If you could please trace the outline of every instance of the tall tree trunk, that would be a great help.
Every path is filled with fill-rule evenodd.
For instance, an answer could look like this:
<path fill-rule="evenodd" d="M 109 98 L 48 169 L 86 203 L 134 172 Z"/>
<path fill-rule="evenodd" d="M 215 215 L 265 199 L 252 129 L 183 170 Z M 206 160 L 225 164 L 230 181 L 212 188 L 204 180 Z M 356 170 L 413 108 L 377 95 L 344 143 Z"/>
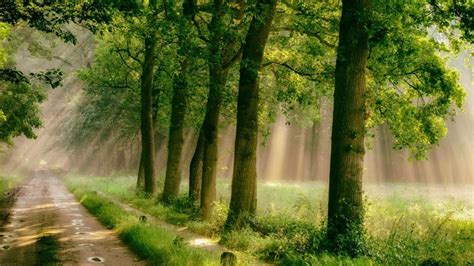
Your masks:
<path fill-rule="evenodd" d="M 173 199 L 178 197 L 182 173 L 181 169 L 182 161 L 182 153 L 184 142 L 184 121 L 186 112 L 187 92 L 187 77 L 189 61 L 189 57 L 186 57 L 181 64 L 181 71 L 174 83 L 174 94 L 172 100 L 171 122 L 170 124 L 168 148 L 168 157 L 166 174 L 162 201 L 169 202 Z"/>
<path fill-rule="evenodd" d="M 334 252 L 355 255 L 360 251 L 363 245 L 363 216 L 362 183 L 364 148 L 365 122 L 364 116 L 365 110 L 366 70 L 368 55 L 368 31 L 366 22 L 371 4 L 371 0 L 344 0 L 340 25 L 339 41 L 335 77 L 334 107 L 333 120 L 329 189 L 327 236 L 330 250 Z"/>
<path fill-rule="evenodd" d="M 203 220 L 210 218 L 212 210 L 212 205 L 215 199 L 216 190 L 215 186 L 216 182 L 216 175 L 218 152 L 218 134 L 219 118 L 222 99 L 222 92 L 225 88 L 229 69 L 233 63 L 233 59 L 238 58 L 240 46 L 240 41 L 234 40 L 228 37 L 224 37 L 226 26 L 223 22 L 225 15 L 224 5 L 226 1 L 220 0 L 212 1 L 213 15 L 208 27 L 210 35 L 210 40 L 208 44 L 209 54 L 209 71 L 210 77 L 208 101 L 205 118 L 200 133 L 203 137 L 202 173 L 201 200 L 201 207 Z M 245 1 L 240 0 L 232 2 L 239 6 L 233 14 L 234 21 L 240 21 L 243 16 L 246 5 Z M 196 160 L 199 158 L 197 153 L 200 146 L 197 146 L 195 152 Z"/>
<path fill-rule="evenodd" d="M 259 96 L 258 73 L 262 60 L 266 43 L 271 27 L 277 4 L 277 0 L 259 0 L 245 41 L 240 69 L 239 93 L 238 97 L 237 116 L 237 128 L 235 144 L 235 153 L 232 186 L 232 191 L 229 212 L 226 223 L 227 230 L 241 227 L 245 222 L 246 215 L 254 215 L 256 211 L 256 155 L 258 136 L 258 112 Z"/>
<path fill-rule="evenodd" d="M 201 128 L 199 132 L 198 140 L 196 146 L 195 151 L 190 164 L 189 181 L 189 194 L 188 192 L 189 198 L 193 201 L 199 200 L 201 195 L 202 177 L 203 154 L 204 150 L 204 130 Z"/>
<path fill-rule="evenodd" d="M 219 122 L 220 110 L 222 102 L 222 91 L 225 86 L 228 73 L 227 69 L 223 70 L 220 68 L 215 69 L 211 65 L 210 72 L 210 89 L 205 118 L 203 123 L 204 135 L 203 167 L 202 174 L 201 203 L 202 218 L 206 220 L 210 218 L 212 213 L 212 206 L 216 196 L 216 177 L 218 153 L 218 140 Z"/>
<path fill-rule="evenodd" d="M 208 27 L 210 35 L 210 40 L 208 44 L 209 54 L 209 93 L 205 116 L 202 128 L 202 133 L 204 141 L 203 148 L 203 154 L 200 207 L 202 212 L 202 219 L 207 220 L 211 217 L 212 211 L 212 206 L 216 196 L 216 173 L 218 153 L 218 128 L 221 104 L 222 102 L 222 91 L 225 87 L 228 71 L 223 69 L 223 52 L 225 44 L 222 37 L 224 28 L 223 21 L 224 12 L 223 8 L 224 0 L 213 0 L 213 15 Z"/>
<path fill-rule="evenodd" d="M 155 160 L 155 155 L 153 113 L 152 102 L 153 104 L 153 99 L 152 95 L 155 59 L 156 41 L 154 37 L 145 37 L 145 55 L 142 68 L 141 83 L 141 132 L 142 152 L 142 156 L 144 171 L 144 192 L 152 195 L 156 193 Z"/>
<path fill-rule="evenodd" d="M 191 21 L 197 11 L 197 0 L 185 0 L 182 5 L 184 16 L 172 16 L 171 19 L 175 19 L 179 24 L 179 49 L 178 54 L 184 58 L 181 62 L 181 67 L 179 75 L 174 79 L 174 86 L 172 104 L 171 121 L 169 133 L 168 156 L 166 175 L 162 201 L 169 202 L 173 199 L 178 197 L 182 173 L 182 152 L 184 144 L 184 125 L 187 105 L 188 73 L 191 49 L 190 45 L 191 31 L 190 33 Z"/>

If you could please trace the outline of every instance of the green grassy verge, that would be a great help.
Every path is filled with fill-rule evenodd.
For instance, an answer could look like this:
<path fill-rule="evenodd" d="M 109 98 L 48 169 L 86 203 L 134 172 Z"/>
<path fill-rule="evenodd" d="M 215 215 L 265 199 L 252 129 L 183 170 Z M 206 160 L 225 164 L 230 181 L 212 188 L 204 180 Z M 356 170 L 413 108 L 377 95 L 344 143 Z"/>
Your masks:
<path fill-rule="evenodd" d="M 367 189 L 365 228 L 367 232 L 367 249 L 365 257 L 354 259 L 323 253 L 326 210 L 326 188 L 323 183 L 311 182 L 299 185 L 289 184 L 259 184 L 259 199 L 258 216 L 249 227 L 237 232 L 221 235 L 221 229 L 226 217 L 228 204 L 229 184 L 225 182 L 218 182 L 218 201 L 215 206 L 213 219 L 207 223 L 200 220 L 198 210 L 184 197 L 177 200 L 170 206 L 164 206 L 155 200 L 134 194 L 135 179 L 131 177 L 68 177 L 68 181 L 84 189 L 101 191 L 110 196 L 132 205 L 138 209 L 174 224 L 185 225 L 194 232 L 208 236 L 221 238 L 221 243 L 232 249 L 241 251 L 267 261 L 274 262 L 284 265 L 351 265 L 386 264 L 463 265 L 474 264 L 474 238 L 473 203 L 464 199 L 449 199 L 445 197 L 441 199 L 439 193 L 431 194 L 421 191 L 411 193 L 418 185 L 391 184 L 387 185 L 370 185 Z M 462 193 L 461 189 L 452 191 Z"/>
<path fill-rule="evenodd" d="M 0 227 L 3 227 L 8 220 L 10 214 L 9 209 L 13 206 L 18 190 L 19 190 L 17 186 L 22 182 L 23 178 L 16 176 L 9 175 L 7 176 L 0 176 Z"/>
<path fill-rule="evenodd" d="M 9 191 L 20 184 L 23 179 L 23 178 L 19 176 L 5 175 L 0 175 L 0 196 L 2 196 Z"/>
<path fill-rule="evenodd" d="M 219 255 L 195 248 L 189 247 L 177 240 L 176 236 L 172 233 L 150 224 L 140 222 L 137 217 L 128 213 L 114 204 L 106 198 L 95 193 L 87 187 L 84 187 L 79 183 L 68 180 L 67 186 L 88 210 L 94 215 L 107 227 L 116 231 L 123 242 L 131 248 L 135 253 L 148 262 L 153 265 L 219 265 Z"/>

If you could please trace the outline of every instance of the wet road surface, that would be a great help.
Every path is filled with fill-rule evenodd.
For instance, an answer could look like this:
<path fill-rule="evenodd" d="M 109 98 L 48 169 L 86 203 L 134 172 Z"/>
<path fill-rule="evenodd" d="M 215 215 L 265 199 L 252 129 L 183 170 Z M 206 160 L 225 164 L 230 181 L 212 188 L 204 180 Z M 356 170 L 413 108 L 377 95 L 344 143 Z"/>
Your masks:
<path fill-rule="evenodd" d="M 41 239 L 48 239 L 58 245 L 57 264 L 66 265 L 146 265 L 141 261 L 124 246 L 111 230 L 108 230 L 98 222 L 96 218 L 87 212 L 67 189 L 61 181 L 53 175 L 48 173 L 37 173 L 22 186 L 20 193 L 11 211 L 10 220 L 0 233 L 0 265 L 34 265 L 45 264 L 49 263 L 43 260 L 48 251 L 44 246 L 44 241 L 37 241 Z"/>

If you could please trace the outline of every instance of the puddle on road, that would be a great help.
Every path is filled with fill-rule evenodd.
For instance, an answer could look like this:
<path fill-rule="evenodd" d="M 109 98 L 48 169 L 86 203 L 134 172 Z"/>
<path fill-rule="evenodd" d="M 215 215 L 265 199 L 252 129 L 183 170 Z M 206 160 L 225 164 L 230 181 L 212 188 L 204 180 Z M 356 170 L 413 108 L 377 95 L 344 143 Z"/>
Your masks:
<path fill-rule="evenodd" d="M 0 244 L 0 250 L 9 250 L 11 247 L 11 245 L 7 244 Z"/>
<path fill-rule="evenodd" d="M 15 236 L 13 234 L 7 233 L 0 233 L 0 240 L 1 238 L 3 242 L 11 242 Z"/>
<path fill-rule="evenodd" d="M 80 231 L 85 230 L 89 230 L 92 228 L 85 226 L 78 226 L 80 227 L 76 227 L 75 229 Z"/>
<path fill-rule="evenodd" d="M 88 261 L 95 263 L 101 263 L 105 262 L 105 259 L 101 257 L 90 257 L 89 256 Z"/>
<path fill-rule="evenodd" d="M 71 223 L 72 223 L 73 226 L 84 226 L 83 220 L 81 219 L 73 219 Z"/>
<path fill-rule="evenodd" d="M 88 243 L 83 243 L 78 245 L 80 246 L 78 247 L 90 247 L 94 246 L 94 244 Z"/>

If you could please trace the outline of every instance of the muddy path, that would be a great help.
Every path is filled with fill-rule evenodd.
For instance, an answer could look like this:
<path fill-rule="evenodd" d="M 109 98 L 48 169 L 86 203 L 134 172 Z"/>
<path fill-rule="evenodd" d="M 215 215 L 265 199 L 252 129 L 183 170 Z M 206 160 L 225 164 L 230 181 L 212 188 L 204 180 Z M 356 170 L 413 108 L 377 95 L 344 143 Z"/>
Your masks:
<path fill-rule="evenodd" d="M 74 197 L 66 188 L 59 179 L 49 173 L 38 173 L 23 185 L 12 208 L 9 221 L 0 233 L 0 265 L 95 265 L 99 264 L 110 265 L 146 265 L 129 251 L 112 232 L 100 224 Z"/>

